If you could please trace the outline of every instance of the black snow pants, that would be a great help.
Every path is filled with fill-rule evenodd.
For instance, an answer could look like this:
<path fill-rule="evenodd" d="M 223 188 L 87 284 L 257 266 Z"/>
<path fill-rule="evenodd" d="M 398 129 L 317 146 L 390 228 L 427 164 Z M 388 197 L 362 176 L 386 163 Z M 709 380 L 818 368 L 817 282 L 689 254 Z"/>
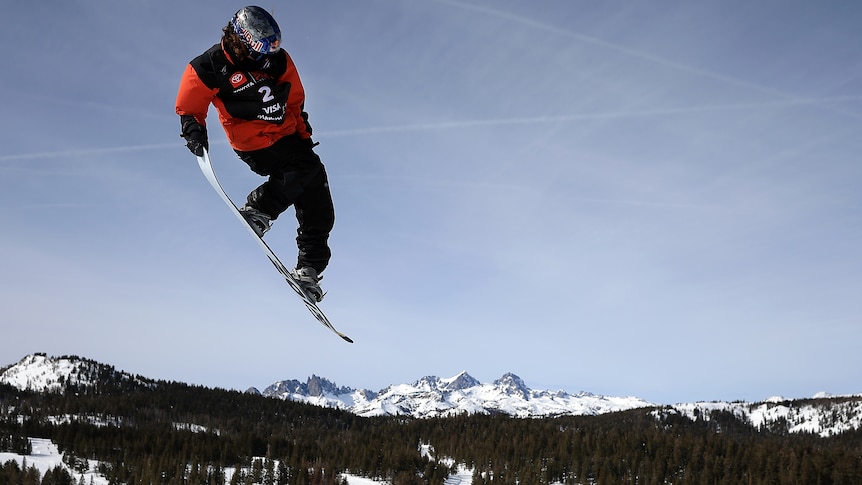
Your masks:
<path fill-rule="evenodd" d="M 297 268 L 310 266 L 320 273 L 326 268 L 331 257 L 328 239 L 334 225 L 335 215 L 325 167 L 313 149 L 310 140 L 303 140 L 297 134 L 282 138 L 268 148 L 247 152 L 236 151 L 239 157 L 257 174 L 268 177 L 267 181 L 251 192 L 247 197 L 248 204 L 275 219 L 293 204 L 298 224 L 296 243 L 298 248 Z"/>

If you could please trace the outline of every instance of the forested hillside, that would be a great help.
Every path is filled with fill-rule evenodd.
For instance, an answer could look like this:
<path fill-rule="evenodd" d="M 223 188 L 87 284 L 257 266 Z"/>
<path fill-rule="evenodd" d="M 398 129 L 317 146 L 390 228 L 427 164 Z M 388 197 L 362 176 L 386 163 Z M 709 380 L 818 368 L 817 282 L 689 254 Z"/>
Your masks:
<path fill-rule="evenodd" d="M 474 484 L 620 483 L 655 484 L 728 484 L 751 483 L 850 484 L 862 481 L 862 432 L 855 430 L 825 439 L 811 434 L 753 429 L 730 413 L 713 413 L 708 420 L 694 420 L 660 409 L 639 409 L 597 416 L 575 416 L 524 420 L 503 415 L 465 415 L 449 418 L 419 419 L 400 417 L 363 418 L 346 412 L 242 393 L 163 381 L 109 380 L 97 389 L 66 384 L 64 389 L 42 393 L 25 392 L 7 385 L 0 386 L 0 443 L 5 450 L 26 450 L 26 437 L 44 437 L 55 441 L 68 459 L 83 458 L 100 460 L 100 471 L 114 483 L 144 484 L 225 483 L 224 468 L 246 469 L 231 475 L 231 483 L 336 484 L 343 472 L 387 480 L 394 484 L 442 484 L 459 462 L 474 470 Z M 0 471 L 0 484 L 11 483 Z"/>

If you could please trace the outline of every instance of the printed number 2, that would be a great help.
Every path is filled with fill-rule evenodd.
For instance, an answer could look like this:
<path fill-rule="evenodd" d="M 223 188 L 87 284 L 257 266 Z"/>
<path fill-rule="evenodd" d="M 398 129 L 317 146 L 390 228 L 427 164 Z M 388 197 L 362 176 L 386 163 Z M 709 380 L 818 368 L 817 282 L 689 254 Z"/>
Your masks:
<path fill-rule="evenodd" d="M 257 91 L 262 94 L 263 94 L 262 102 L 267 102 L 271 101 L 275 99 L 271 92 L 271 88 L 268 86 L 263 86 Z"/>

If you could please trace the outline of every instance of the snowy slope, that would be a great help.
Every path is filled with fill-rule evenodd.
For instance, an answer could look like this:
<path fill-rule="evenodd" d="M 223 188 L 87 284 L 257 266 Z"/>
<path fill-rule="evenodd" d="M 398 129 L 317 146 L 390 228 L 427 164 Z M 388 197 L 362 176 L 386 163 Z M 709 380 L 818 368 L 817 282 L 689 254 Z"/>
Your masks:
<path fill-rule="evenodd" d="M 23 390 L 31 390 L 39 392 L 54 391 L 61 389 L 64 383 L 84 365 L 79 361 L 62 358 L 49 358 L 42 354 L 34 354 L 25 357 L 15 365 L 3 372 L 0 381 Z"/>
<path fill-rule="evenodd" d="M 89 470 L 82 474 L 71 469 L 62 461 L 62 455 L 55 444 L 49 440 L 38 438 L 30 438 L 30 442 L 32 447 L 32 453 L 26 456 L 4 452 L 0 452 L 0 465 L 9 461 L 16 461 L 19 466 L 26 465 L 27 469 L 32 466 L 39 470 L 40 476 L 44 475 L 46 471 L 51 470 L 58 466 L 67 470 L 71 476 L 77 479 L 84 477 L 84 483 L 91 483 L 94 485 L 106 485 L 110 482 L 101 475 L 95 472 L 98 463 L 93 460 L 89 460 Z"/>
<path fill-rule="evenodd" d="M 862 398 L 850 396 L 843 399 L 837 399 L 824 397 L 808 400 L 788 400 L 781 398 L 773 398 L 760 403 L 726 402 L 706 402 L 679 404 L 671 407 L 672 412 L 677 412 L 691 419 L 710 419 L 710 414 L 715 411 L 729 412 L 755 427 L 770 429 L 784 429 L 792 433 L 802 432 L 818 434 L 822 437 L 832 436 L 845 431 L 862 428 Z"/>
<path fill-rule="evenodd" d="M 61 390 L 68 384 L 80 385 L 86 387 L 97 388 L 107 379 L 114 381 L 132 381 L 147 385 L 145 380 L 127 373 L 117 371 L 111 366 L 75 356 L 65 357 L 49 357 L 44 354 L 37 353 L 26 356 L 17 363 L 0 371 L 0 383 L 8 384 L 20 389 L 38 392 L 53 392 Z"/>
<path fill-rule="evenodd" d="M 108 485 L 109 481 L 102 475 L 96 472 L 98 461 L 88 459 L 89 469 L 83 473 L 73 470 L 63 462 L 63 454 L 59 452 L 57 445 L 50 440 L 39 438 L 30 438 L 32 453 L 26 456 L 7 452 L 0 452 L 0 465 L 4 464 L 9 461 L 16 461 L 20 467 L 35 467 L 39 472 L 40 476 L 44 476 L 46 472 L 59 466 L 69 472 L 71 476 L 81 483 L 96 485 Z M 342 476 L 351 485 L 383 485 L 389 482 L 377 481 L 347 474 Z M 233 467 L 228 467 L 224 469 L 226 476 L 226 482 L 229 482 L 235 470 Z M 80 481 L 83 476 L 83 482 Z"/>

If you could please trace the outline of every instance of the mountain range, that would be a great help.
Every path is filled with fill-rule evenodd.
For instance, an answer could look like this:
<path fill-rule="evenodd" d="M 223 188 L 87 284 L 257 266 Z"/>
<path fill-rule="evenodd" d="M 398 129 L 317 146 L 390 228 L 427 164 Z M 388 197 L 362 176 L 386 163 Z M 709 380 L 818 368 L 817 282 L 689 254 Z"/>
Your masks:
<path fill-rule="evenodd" d="M 850 396 L 832 396 L 821 394 L 809 399 L 772 398 L 758 403 L 734 402 L 706 402 L 660 405 L 634 397 L 612 397 L 583 392 L 572 394 L 562 391 L 533 390 L 516 374 L 508 373 L 491 383 L 483 383 L 464 372 L 450 378 L 427 376 L 409 384 L 392 385 L 378 391 L 341 387 L 324 378 L 313 375 L 304 382 L 297 380 L 280 380 L 260 391 L 252 386 L 247 392 L 268 397 L 342 409 L 363 417 L 401 415 L 416 418 L 446 417 L 461 414 L 504 414 L 522 418 L 535 418 L 568 415 L 595 415 L 637 408 L 654 408 L 655 415 L 677 414 L 692 419 L 708 419 L 714 412 L 728 412 L 756 427 L 780 428 L 789 432 L 805 432 L 827 436 L 862 427 L 862 394 Z M 105 380 L 151 383 L 156 381 L 116 370 L 111 366 L 75 356 L 49 357 L 44 354 L 30 354 L 16 363 L 0 369 L 0 383 L 35 392 L 59 392 L 69 384 L 96 388 Z"/>
<path fill-rule="evenodd" d="M 583 392 L 572 394 L 562 391 L 532 390 L 516 374 L 508 373 L 491 383 L 482 383 L 464 371 L 451 378 L 427 376 L 409 384 L 392 385 L 376 392 L 369 390 L 340 387 L 324 378 L 312 375 L 305 383 L 295 380 L 278 381 L 259 393 L 264 396 L 344 409 L 361 416 L 405 415 L 418 418 L 443 417 L 466 413 L 505 414 L 517 417 L 542 417 L 562 415 L 592 415 L 656 405 L 635 397 L 609 397 Z M 258 389 L 252 388 L 248 392 L 257 393 Z"/>

